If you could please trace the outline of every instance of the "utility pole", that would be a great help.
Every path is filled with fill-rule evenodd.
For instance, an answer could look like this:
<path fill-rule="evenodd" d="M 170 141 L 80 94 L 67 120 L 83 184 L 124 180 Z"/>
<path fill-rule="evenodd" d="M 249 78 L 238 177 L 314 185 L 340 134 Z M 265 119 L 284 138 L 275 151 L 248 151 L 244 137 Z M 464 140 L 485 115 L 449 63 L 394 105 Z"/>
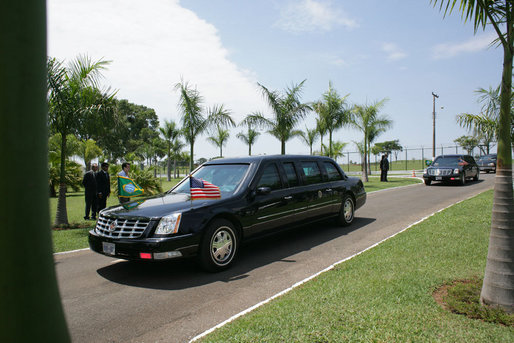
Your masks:
<path fill-rule="evenodd" d="M 435 159 L 436 152 L 435 148 L 436 144 L 435 122 L 436 115 L 435 110 L 435 99 L 440 97 L 432 91 L 433 99 L 433 135 L 432 154 L 432 161 L 436 160 Z"/>

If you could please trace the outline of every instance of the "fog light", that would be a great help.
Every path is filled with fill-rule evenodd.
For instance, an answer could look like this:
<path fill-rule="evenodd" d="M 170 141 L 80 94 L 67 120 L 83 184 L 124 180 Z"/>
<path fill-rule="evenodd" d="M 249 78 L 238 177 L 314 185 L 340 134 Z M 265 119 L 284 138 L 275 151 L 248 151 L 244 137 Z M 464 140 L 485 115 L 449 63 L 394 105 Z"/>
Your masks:
<path fill-rule="evenodd" d="M 168 252 L 164 252 L 154 253 L 154 259 L 168 259 L 180 257 L 182 256 L 181 252 L 177 251 L 170 251 Z"/>
<path fill-rule="evenodd" d="M 145 253 L 141 252 L 140 254 L 140 258 L 143 259 L 152 259 L 152 254 L 150 253 Z"/>

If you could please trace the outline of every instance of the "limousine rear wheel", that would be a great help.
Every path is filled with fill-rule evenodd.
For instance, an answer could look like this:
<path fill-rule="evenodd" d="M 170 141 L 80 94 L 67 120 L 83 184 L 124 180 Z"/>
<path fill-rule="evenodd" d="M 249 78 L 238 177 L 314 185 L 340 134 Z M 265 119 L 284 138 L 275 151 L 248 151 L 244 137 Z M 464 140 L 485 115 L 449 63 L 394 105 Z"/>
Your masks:
<path fill-rule="evenodd" d="M 338 219 L 339 224 L 343 226 L 347 226 L 351 224 L 353 222 L 355 209 L 354 202 L 351 196 L 349 195 L 345 195 Z"/>
<path fill-rule="evenodd" d="M 237 251 L 239 242 L 234 225 L 229 221 L 225 219 L 215 219 L 208 227 L 203 238 L 200 250 L 200 262 L 203 268 L 209 271 L 214 272 L 220 271 L 228 268 L 233 261 Z"/>

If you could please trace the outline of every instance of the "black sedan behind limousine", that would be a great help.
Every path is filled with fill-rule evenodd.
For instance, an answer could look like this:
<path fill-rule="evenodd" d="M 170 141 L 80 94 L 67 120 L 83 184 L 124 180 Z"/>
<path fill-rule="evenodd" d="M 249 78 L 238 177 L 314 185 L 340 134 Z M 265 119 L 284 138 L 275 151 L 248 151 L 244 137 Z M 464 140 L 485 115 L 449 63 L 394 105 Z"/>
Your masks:
<path fill-rule="evenodd" d="M 163 260 L 182 257 L 197 256 L 202 267 L 210 271 L 224 270 L 231 265 L 243 241 L 279 230 L 333 217 L 343 226 L 350 225 L 354 219 L 355 210 L 362 206 L 366 200 L 365 189 L 360 179 L 347 176 L 331 158 L 316 156 L 298 156 L 278 155 L 213 160 L 202 165 L 168 192 L 160 195 L 111 207 L 101 211 L 95 228 L 89 232 L 89 245 L 93 251 L 112 257 L 133 260 Z"/>

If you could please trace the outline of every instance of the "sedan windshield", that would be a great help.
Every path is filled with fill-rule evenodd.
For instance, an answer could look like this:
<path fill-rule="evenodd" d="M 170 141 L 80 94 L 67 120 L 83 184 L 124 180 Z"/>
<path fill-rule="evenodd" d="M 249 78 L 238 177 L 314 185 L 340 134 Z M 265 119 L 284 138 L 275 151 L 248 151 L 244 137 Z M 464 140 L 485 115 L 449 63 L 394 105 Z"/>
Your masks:
<path fill-rule="evenodd" d="M 438 167 L 454 167 L 463 162 L 461 158 L 457 156 L 449 156 L 447 157 L 439 157 L 434 160 L 433 166 Z"/>
<path fill-rule="evenodd" d="M 498 158 L 494 155 L 485 155 L 481 157 L 480 156 L 479 161 L 494 161 Z"/>
<path fill-rule="evenodd" d="M 210 183 L 218 187 L 219 187 L 222 196 L 227 195 L 231 195 L 235 192 L 245 176 L 249 166 L 248 164 L 221 164 L 217 165 L 204 165 L 193 174 L 194 177 Z M 187 182 L 189 178 L 185 178 L 174 190 L 173 188 L 172 193 L 190 193 L 190 182 Z"/>

